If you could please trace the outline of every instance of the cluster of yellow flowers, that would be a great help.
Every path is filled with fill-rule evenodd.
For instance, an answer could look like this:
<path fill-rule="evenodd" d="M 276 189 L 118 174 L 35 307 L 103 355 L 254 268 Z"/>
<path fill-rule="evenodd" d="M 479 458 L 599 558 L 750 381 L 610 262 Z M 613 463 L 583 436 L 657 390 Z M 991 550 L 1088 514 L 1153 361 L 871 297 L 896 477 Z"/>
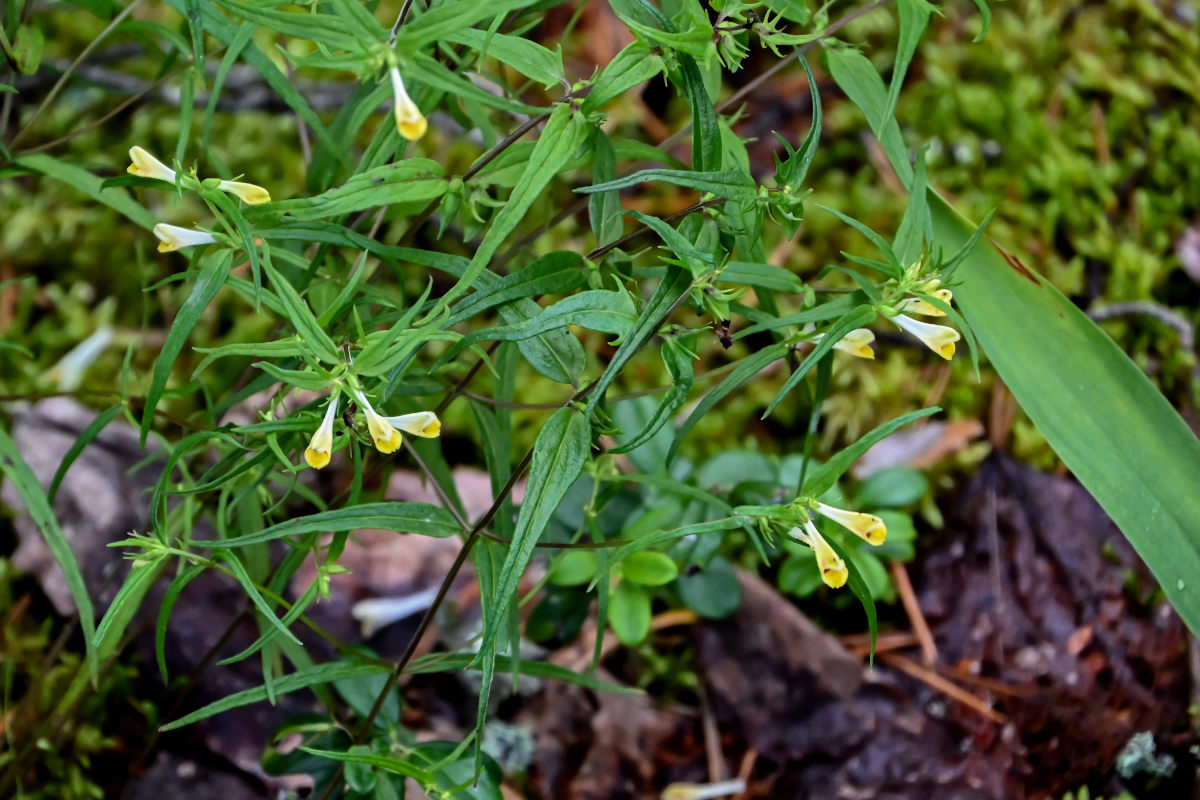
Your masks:
<path fill-rule="evenodd" d="M 160 241 L 158 252 L 171 252 L 186 247 L 214 243 L 217 239 L 210 233 L 202 230 L 186 228 L 159 222 L 152 231 Z M 162 181 L 176 186 L 182 180 L 176 171 L 168 167 L 143 148 L 134 145 L 129 152 L 131 163 L 127 171 L 133 175 Z M 236 181 L 220 180 L 215 184 L 218 189 L 234 195 L 250 206 L 270 202 L 270 194 L 263 187 L 248 183 Z"/>
<path fill-rule="evenodd" d="M 790 537 L 810 547 L 814 552 L 823 582 L 832 588 L 841 588 L 848 580 L 848 570 L 843 559 L 839 556 L 822 536 L 810 516 L 801 527 L 793 527 L 787 532 Z M 810 505 L 817 513 L 848 529 L 873 546 L 878 546 L 885 541 L 887 532 L 884 521 L 875 515 L 835 508 L 819 502 L 814 502 Z"/>
<path fill-rule="evenodd" d="M 955 352 L 955 343 L 960 340 L 960 334 L 951 327 L 922 322 L 900 312 L 888 318 L 903 330 L 917 338 L 930 349 L 945 359 L 950 360 Z M 875 339 L 874 333 L 868 329 L 860 328 L 847 333 L 833 348 L 861 358 L 874 359 L 872 345 Z M 898 303 L 897 310 L 924 316 L 937 317 L 945 316 L 945 312 L 922 298 L 913 296 Z M 952 300 L 951 289 L 940 288 L 930 292 L 932 296 L 948 305 Z M 819 341 L 823 336 L 817 336 L 812 341 Z"/>
<path fill-rule="evenodd" d="M 366 418 L 368 430 L 377 449 L 386 454 L 394 452 L 401 446 L 403 439 L 401 431 L 420 437 L 433 438 L 439 436 L 442 424 L 434 412 L 426 411 L 394 416 L 384 416 L 376 412 L 362 391 L 354 390 L 351 395 L 363 409 Z M 305 462 L 314 469 L 321 469 L 329 463 L 333 445 L 334 424 L 337 417 L 339 394 L 335 391 L 331 396 L 323 420 L 313 435 L 304 453 Z"/>

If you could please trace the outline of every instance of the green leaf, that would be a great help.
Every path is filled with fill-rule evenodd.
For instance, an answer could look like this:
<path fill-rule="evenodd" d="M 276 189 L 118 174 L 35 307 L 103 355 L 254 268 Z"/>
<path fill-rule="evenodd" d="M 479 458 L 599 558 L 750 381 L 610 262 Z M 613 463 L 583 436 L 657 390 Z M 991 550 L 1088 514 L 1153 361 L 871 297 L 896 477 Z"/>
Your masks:
<path fill-rule="evenodd" d="M 533 678 L 559 681 L 599 691 L 623 694 L 641 694 L 639 689 L 598 679 L 593 675 L 579 673 L 549 662 L 520 659 L 519 672 Z M 458 672 L 471 669 L 473 663 L 478 662 L 478 655 L 471 653 L 456 654 L 434 653 L 413 660 L 404 670 L 405 674 L 424 674 Z M 509 672 L 514 669 L 513 658 L 506 655 L 497 655 L 495 664 L 501 671 Z"/>
<path fill-rule="evenodd" d="M 342 185 L 311 197 L 280 201 L 247 209 L 245 215 L 248 221 L 268 223 L 285 214 L 294 220 L 309 221 L 338 216 L 379 206 L 409 203 L 424 203 L 441 197 L 448 185 L 442 166 L 433 160 L 412 158 L 364 171 L 353 176 Z"/>
<path fill-rule="evenodd" d="M 59 526 L 51 506 L 36 477 L 23 458 L 7 432 L 0 426 L 0 468 L 24 502 L 26 509 L 41 533 L 50 551 L 64 574 L 67 587 L 75 603 L 84 635 L 88 668 L 93 684 L 98 680 L 98 655 L 95 644 L 95 623 L 93 606 L 77 561 L 67 540 Z"/>
<path fill-rule="evenodd" d="M 559 84 L 564 75 L 561 45 L 553 51 L 529 39 L 500 33 L 488 32 L 472 28 L 461 28 L 447 35 L 446 40 L 468 46 L 479 53 L 496 59 L 541 84 L 547 89 Z"/>
<path fill-rule="evenodd" d="M 140 440 L 143 446 L 153 421 L 155 410 L 173 370 L 175 364 L 193 328 L 226 281 L 231 265 L 233 254 L 228 248 L 206 253 L 202 258 L 202 266 L 191 293 L 185 301 L 173 321 L 155 364 L 146 398 L 140 430 Z"/>
<path fill-rule="evenodd" d="M 475 281 L 488 265 L 502 243 L 513 231 L 532 205 L 542 194 L 549 183 L 571 160 L 579 146 L 586 124 L 580 117 L 575 116 L 568 104 L 558 104 L 551 113 L 532 153 L 526 171 L 510 195 L 507 203 L 497 212 L 462 277 L 442 298 L 442 304 L 447 305 L 474 285 Z"/>
<path fill-rule="evenodd" d="M 598 556 L 593 552 L 586 550 L 570 550 L 563 554 L 555 563 L 549 575 L 549 580 L 552 584 L 560 586 L 575 586 L 587 584 L 592 580 L 599 566 Z"/>
<path fill-rule="evenodd" d="M 311 686 L 379 674 L 390 674 L 391 669 L 388 665 L 344 662 L 334 662 L 300 670 L 274 680 L 272 689 L 276 697 Z M 232 709 L 268 700 L 266 686 L 260 686 L 229 695 L 169 723 L 159 729 L 163 732 L 174 730 Z"/>
<path fill-rule="evenodd" d="M 292 82 L 254 42 L 250 41 L 245 44 L 241 57 L 243 61 L 256 70 L 270 87 L 313 131 L 316 137 L 340 162 L 345 163 L 344 150 L 333 141 L 324 125 L 303 96 L 295 87 Z M 227 47 L 236 41 L 244 41 L 243 25 L 231 25 L 227 17 L 214 3 L 200 3 L 205 31 Z M 182 16 L 187 17 L 189 0 L 167 0 L 168 4 Z"/>
<path fill-rule="evenodd" d="M 168 563 L 165 559 L 151 564 L 139 564 L 135 562 L 122 585 L 114 597 L 94 633 L 95 645 L 98 659 L 103 661 L 115 654 L 132 619 L 139 610 L 146 595 L 154 585 Z"/>
<path fill-rule="evenodd" d="M 654 168 L 642 170 L 624 177 L 601 184 L 576 189 L 576 193 L 587 194 L 622 189 L 648 182 L 659 182 L 712 193 L 717 196 L 733 200 L 750 200 L 757 197 L 757 187 L 753 179 L 748 174 L 738 171 L 703 172 L 697 171 Z"/>
<path fill-rule="evenodd" d="M 361 764 L 377 768 L 384 771 L 405 776 L 416 780 L 424 785 L 431 785 L 434 780 L 432 773 L 400 759 L 368 752 L 354 751 L 334 751 L 318 749 L 300 745 L 300 751 L 349 764 Z"/>
<path fill-rule="evenodd" d="M 545 294 L 566 293 L 579 288 L 587 282 L 587 271 L 582 268 L 582 257 L 574 251 L 555 251 L 541 257 L 524 269 L 498 279 L 462 300 L 451 309 L 447 326 L 455 325 L 490 308 L 522 298 Z"/>
<path fill-rule="evenodd" d="M 896 466 L 883 469 L 870 475 L 860 488 L 856 498 L 857 505 L 862 509 L 902 508 L 913 504 L 920 500 L 929 490 L 929 483 L 921 472 L 909 466 Z"/>
<path fill-rule="evenodd" d="M 847 49 L 830 49 L 825 51 L 830 73 L 839 86 L 864 115 L 871 129 L 878 139 L 902 183 L 906 186 L 912 183 L 913 170 L 908 160 L 907 151 L 897 122 L 894 117 L 888 114 L 888 94 L 883 82 L 871 61 L 858 51 Z"/>
<path fill-rule="evenodd" d="M 742 586 L 733 567 L 728 560 L 720 556 L 716 556 L 698 572 L 681 575 L 677 581 L 677 589 L 684 604 L 701 616 L 711 619 L 720 619 L 728 616 L 739 608 L 742 598 Z"/>
<path fill-rule="evenodd" d="M 822 465 L 813 469 L 806 478 L 800 494 L 817 498 L 833 487 L 850 466 L 872 446 L 900 428 L 914 421 L 931 415 L 940 411 L 940 407 L 931 407 L 911 412 L 883 424 L 869 432 L 852 444 L 844 448 Z"/>
<path fill-rule="evenodd" d="M 295 535 L 363 529 L 376 529 L 418 534 L 438 538 L 446 538 L 463 532 L 451 513 L 442 508 L 419 502 L 379 502 L 327 511 L 284 521 L 257 532 L 222 540 L 192 540 L 193 546 L 220 549 L 242 547 Z"/>
<path fill-rule="evenodd" d="M 719 283 L 754 286 L 767 289 L 797 294 L 803 293 L 805 286 L 802 280 L 788 269 L 770 264 L 732 261 L 727 263 L 714 278 Z"/>
<path fill-rule="evenodd" d="M 263 267 L 271 281 L 274 292 L 286 310 L 288 320 L 296 330 L 305 346 L 311 350 L 319 359 L 333 365 L 339 363 L 339 355 L 336 345 L 318 322 L 308 305 L 288 280 L 275 269 L 266 249 L 264 249 Z"/>
<path fill-rule="evenodd" d="M 145 229 L 150 230 L 158 223 L 155 215 L 129 197 L 125 190 L 118 188 L 103 188 L 104 180 L 86 170 L 44 154 L 28 154 L 15 159 L 14 163 L 20 166 L 40 173 L 71 186 L 93 199 L 111 208 Z"/>
<path fill-rule="evenodd" d="M 631 554 L 620 563 L 622 575 L 624 579 L 633 583 L 645 586 L 661 586 L 675 579 L 679 573 L 678 567 L 674 561 L 664 553 L 653 551 L 639 551 Z"/>
<path fill-rule="evenodd" d="M 590 419 L 607 389 L 619 373 L 648 338 L 657 333 L 659 328 L 690 288 L 691 278 L 688 272 L 675 266 L 670 266 L 651 298 L 646 304 L 634 327 L 626 337 L 595 384 L 585 411 L 585 416 Z"/>
<path fill-rule="evenodd" d="M 839 319 L 828 331 L 785 382 L 762 415 L 763 420 L 770 415 L 779 404 L 821 359 L 831 353 L 833 346 L 852 330 L 866 325 L 873 321 L 876 315 L 874 309 L 869 306 L 862 306 Z"/>
<path fill-rule="evenodd" d="M 68 470 L 82 452 L 103 430 L 110 423 L 123 411 L 123 404 L 118 403 L 99 413 L 80 433 L 64 455 L 58 467 L 46 493 L 48 504 L 52 507 L 59 488 Z"/>
<path fill-rule="evenodd" d="M 398 53 L 404 54 L 412 52 L 444 39 L 457 31 L 474 26 L 478 23 L 513 10 L 522 9 L 532 4 L 534 0 L 490 0 L 484 4 L 477 0 L 446 0 L 422 12 L 416 13 L 399 29 L 396 42 Z"/>
<path fill-rule="evenodd" d="M 750 380 L 769 365 L 787 354 L 791 346 L 784 343 L 775 343 L 757 351 L 739 362 L 737 366 L 699 402 L 685 421 L 677 430 L 667 457 L 668 463 L 673 462 L 683 441 L 692 428 L 714 407 L 732 392 Z"/>
<path fill-rule="evenodd" d="M 1200 633 L 1200 496 L 1194 478 L 1200 474 L 1200 442 L 1142 371 L 1073 303 L 1047 281 L 989 242 L 980 241 L 959 267 L 955 299 L 993 365 L 1029 417 L 1061 459 L 1121 529 L 1158 580 L 1170 601 L 1193 632 Z M 929 196 L 936 244 L 951 253 L 970 239 L 975 228 L 932 190 Z"/>
<path fill-rule="evenodd" d="M 584 113 L 589 114 L 609 102 L 664 71 L 665 65 L 661 56 L 653 52 L 644 42 L 635 41 L 626 46 L 604 67 L 594 81 L 592 89 L 582 102 L 581 106 Z"/>
<path fill-rule="evenodd" d="M 892 118 L 907 70 L 922 35 L 928 24 L 931 12 L 938 11 L 936 7 L 923 0 L 897 0 L 897 8 L 899 19 L 899 36 L 886 107 L 882 115 L 883 120 Z"/>
<path fill-rule="evenodd" d="M 635 584 L 622 580 L 611 593 L 608 614 L 609 625 L 622 643 L 630 646 L 638 644 L 644 640 L 650 629 L 651 613 L 650 598 L 644 590 Z"/>
<path fill-rule="evenodd" d="M 916 262 L 921 255 L 924 242 L 932 239 L 932 225 L 927 202 L 926 181 L 925 148 L 921 148 L 917 155 L 915 175 L 906 209 L 893 244 L 893 249 L 900 264 L 906 267 Z"/>
<path fill-rule="evenodd" d="M 538 315 L 516 325 L 486 328 L 471 333 L 461 339 L 434 364 L 433 371 L 451 361 L 467 348 L 481 341 L 519 341 L 573 325 L 578 325 L 592 330 L 621 335 L 627 333 L 637 318 L 630 297 L 624 291 L 587 290 L 570 296 L 541 311 Z"/>
<path fill-rule="evenodd" d="M 45 41 L 44 35 L 39 27 L 26 24 L 18 27 L 12 41 L 12 57 L 18 69 L 22 74 L 31 75 L 36 72 L 41 62 Z"/>
<path fill-rule="evenodd" d="M 496 594 L 489 613 L 484 619 L 483 636 L 479 649 L 479 658 L 483 678 L 476 723 L 476 734 L 480 732 L 485 721 L 491 684 L 494 674 L 497 644 L 521 578 L 543 531 L 568 490 L 580 473 L 587 457 L 589 444 L 589 426 L 586 416 L 578 414 L 567 406 L 553 413 L 539 434 L 535 444 L 525 497 L 519 512 L 512 543 L 496 581 Z"/>
<path fill-rule="evenodd" d="M 665 432 L 668 440 L 662 447 L 650 452 L 641 453 L 637 450 L 653 439 L 671 419 L 671 415 L 686 402 L 694 385 L 693 355 L 686 346 L 674 338 L 665 338 L 662 348 L 662 357 L 670 378 L 670 387 L 652 414 L 645 418 L 645 423 L 638 432 L 626 429 L 618 436 L 619 446 L 611 450 L 614 454 L 629 453 L 632 461 L 645 471 L 652 472 L 664 467 L 670 434 Z M 614 413 L 618 419 L 626 403 L 616 405 Z M 624 420 L 618 420 L 624 429 Z M 641 399 L 633 398 L 631 404 Z"/>
<path fill-rule="evenodd" d="M 275 614 L 271 605 L 262 595 L 238 554 L 234 553 L 222 553 L 222 559 L 230 568 L 243 591 L 267 622 L 274 627 L 289 640 L 299 645 L 300 641 Z"/>
<path fill-rule="evenodd" d="M 466 76 L 453 71 L 439 61 L 421 53 L 414 53 L 408 55 L 406 75 L 431 88 L 464 101 L 473 101 L 485 106 L 517 114 L 535 115 L 542 113 L 544 109 L 518 102 L 482 89 L 470 81 Z"/>

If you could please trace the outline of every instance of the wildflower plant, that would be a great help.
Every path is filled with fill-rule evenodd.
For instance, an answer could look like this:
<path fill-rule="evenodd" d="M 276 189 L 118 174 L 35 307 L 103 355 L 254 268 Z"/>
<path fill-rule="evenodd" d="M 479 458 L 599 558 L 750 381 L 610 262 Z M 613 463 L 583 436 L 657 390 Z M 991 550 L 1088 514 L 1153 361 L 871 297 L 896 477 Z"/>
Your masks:
<path fill-rule="evenodd" d="M 611 61 L 587 71 L 535 35 L 543 6 L 528 0 L 404 2 L 385 23 L 382 5 L 325 1 L 300 7 L 260 2 L 167 0 L 189 28 L 190 42 L 171 36 L 187 114 L 171 166 L 130 141 L 128 174 L 82 185 L 159 239 L 157 266 L 181 294 L 164 340 L 108 419 L 124 412 L 169 455 L 149 500 L 150 525 L 120 543 L 132 561 L 128 577 L 97 628 L 69 549 L 57 551 L 82 614 L 92 674 L 113 654 L 124 624 L 155 581 L 165 581 L 164 625 L 184 587 L 203 571 L 217 571 L 244 593 L 261 633 L 256 643 L 222 663 L 260 656 L 264 684 L 166 723 L 166 730 L 302 688 L 373 680 L 378 699 L 347 722 L 327 692 L 327 723 L 306 723 L 302 751 L 267 758 L 279 770 L 314 757 L 325 760 L 314 797 L 387 795 L 394 776 L 407 776 L 441 797 L 473 784 L 473 796 L 499 797 L 498 782 L 478 747 L 497 669 L 607 688 L 593 676 L 521 658 L 521 609 L 527 600 L 557 595 L 635 644 L 646 636 L 654 607 L 678 603 L 709 617 L 732 612 L 740 589 L 732 564 L 805 554 L 828 599 L 852 592 L 875 632 L 874 600 L 855 555 L 885 546 L 889 526 L 881 513 L 839 502 L 844 474 L 872 444 L 938 408 L 916 409 L 826 453 L 817 449 L 823 408 L 835 371 L 898 346 L 874 333 L 894 326 L 917 346 L 903 350 L 913 362 L 954 358 L 961 341 L 977 366 L 977 341 L 958 308 L 959 269 L 981 242 L 983 228 L 952 221 L 926 184 L 924 150 L 909 155 L 892 112 L 907 69 L 934 7 L 920 0 L 848 9 L 840 19 L 791 3 L 616 0 L 609 5 L 633 38 Z M 413 655 L 445 595 L 439 592 L 406 653 L 390 664 L 346 647 L 337 661 L 315 664 L 303 646 L 312 606 L 335 591 L 350 534 L 364 528 L 459 540 L 461 551 L 444 587 L 470 562 L 480 586 L 482 633 L 462 653 Z M 809 197 L 823 121 L 817 62 L 866 116 L 910 197 L 888 236 Z M 199 130 L 209 131 L 224 81 L 235 63 L 256 71 L 304 128 L 304 189 L 243 182 L 235 142 L 199 141 L 190 119 L 197 81 L 212 91 Z M 745 68 L 753 50 L 787 61 L 808 82 L 811 123 L 799 143 L 778 132 L 773 173 L 755 175 L 723 73 Z M 789 469 L 736 476 L 705 461 L 696 427 L 754 385 L 774 392 L 754 414 L 793 422 Z M 483 676 L 475 730 L 447 749 L 414 743 L 390 697 L 407 673 L 470 668 Z M 828 213 L 870 249 L 809 272 L 770 254 L 779 242 L 804 243 L 805 219 Z M 689 115 L 657 148 L 623 121 L 622 106 L 647 83 L 679 95 Z M 843 22 L 864 13 L 895 14 L 900 35 L 889 87 L 864 55 L 839 41 Z M 473 519 L 459 497 L 445 443 L 476 453 L 489 471 L 494 502 Z M 336 81 L 353 74 L 345 102 L 327 115 L 313 110 L 294 73 Z M 395 470 L 416 470 L 435 490 L 438 502 L 396 502 L 386 490 Z M 634 210 L 631 199 L 668 187 L 693 201 L 668 217 Z M 146 209 L 164 209 L 172 195 L 201 203 L 210 216 L 166 223 Z M 18 153 L 16 168 L 79 179 L 48 155 Z M 206 314 L 243 317 L 239 335 L 200 337 Z M 6 470 L 38 502 L 6 435 L 0 434 Z M 309 586 L 293 585 L 305 561 L 318 568 Z M 250 407 L 254 420 L 230 422 L 230 409 Z M 526 574 L 538 575 L 536 596 L 523 589 Z M 632 375 L 660 375 L 649 391 Z M 204 65 L 220 52 L 215 81 Z M 45 535 L 61 544 L 50 514 Z M 551 619 L 538 605 L 528 623 Z"/>

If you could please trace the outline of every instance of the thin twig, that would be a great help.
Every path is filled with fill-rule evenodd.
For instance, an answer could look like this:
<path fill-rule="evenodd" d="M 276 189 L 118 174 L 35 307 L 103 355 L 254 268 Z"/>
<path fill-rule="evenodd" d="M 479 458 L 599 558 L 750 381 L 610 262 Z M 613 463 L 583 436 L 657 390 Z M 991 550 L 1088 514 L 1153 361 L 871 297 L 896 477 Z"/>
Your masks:
<path fill-rule="evenodd" d="M 936 672 L 898 653 L 886 653 L 880 655 L 880 660 L 918 680 L 998 725 L 1002 725 L 1007 721 L 1004 715 L 996 711 L 984 700 L 958 686 Z"/>
<path fill-rule="evenodd" d="M 904 564 L 898 561 L 891 561 L 889 565 L 897 587 L 897 591 L 904 607 L 914 634 L 919 642 L 922 653 L 922 659 L 925 665 L 933 667 L 937 660 L 937 649 L 930 629 L 921 609 L 910 579 Z"/>

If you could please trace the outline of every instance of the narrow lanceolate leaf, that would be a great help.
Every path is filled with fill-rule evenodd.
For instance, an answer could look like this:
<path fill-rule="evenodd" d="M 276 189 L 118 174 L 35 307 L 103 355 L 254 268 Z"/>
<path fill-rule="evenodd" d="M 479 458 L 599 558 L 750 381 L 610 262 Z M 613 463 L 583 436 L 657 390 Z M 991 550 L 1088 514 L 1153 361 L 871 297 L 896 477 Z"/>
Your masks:
<path fill-rule="evenodd" d="M 838 480 L 851 466 L 860 457 L 872 446 L 900 428 L 909 423 L 936 413 L 942 409 L 935 406 L 911 412 L 889 421 L 877 427 L 863 436 L 854 443 L 844 448 L 826 462 L 813 470 L 805 480 L 801 493 L 813 497 L 822 495 L 836 484 Z"/>
<path fill-rule="evenodd" d="M 246 546 L 285 537 L 316 532 L 331 532 L 364 529 L 377 529 L 420 534 L 443 539 L 461 532 L 461 528 L 450 513 L 442 508 L 423 503 L 380 502 L 323 512 L 285 521 L 258 532 L 221 540 L 193 540 L 193 546 L 220 549 Z"/>
<path fill-rule="evenodd" d="M 559 83 L 564 74 L 561 46 L 552 51 L 536 42 L 517 36 L 480 30 L 472 28 L 461 28 L 447 35 L 446 39 L 451 42 L 467 45 L 482 55 L 496 59 L 548 88 Z"/>
<path fill-rule="evenodd" d="M 131 569 L 124 582 L 111 602 L 94 634 L 97 657 L 102 661 L 115 653 L 132 619 L 141 606 L 145 596 L 158 579 L 169 562 L 163 559 L 152 564 L 136 565 Z"/>
<path fill-rule="evenodd" d="M 1138 367 L 1076 306 L 1047 281 L 989 241 L 980 241 L 956 271 L 955 299 L 997 372 L 1054 450 L 1120 528 L 1159 581 L 1168 598 L 1194 633 L 1200 634 L 1200 493 L 1196 489 L 1196 476 L 1200 475 L 1200 441 Z M 969 240 L 975 228 L 932 190 L 929 194 L 935 241 L 943 252 L 953 252 Z"/>
<path fill-rule="evenodd" d="M 826 50 L 826 56 L 831 75 L 850 100 L 862 111 L 872 131 L 880 142 L 899 178 L 906 186 L 910 184 L 913 176 L 913 170 L 908 161 L 906 147 L 896 119 L 887 113 L 888 103 L 888 92 L 881 78 L 869 58 L 856 50 L 844 49 Z"/>
<path fill-rule="evenodd" d="M 666 68 L 661 56 L 653 52 L 645 43 L 636 41 L 629 44 L 606 65 L 594 82 L 592 89 L 582 103 L 582 109 L 585 114 L 601 108 L 603 105 L 662 72 Z"/>
<path fill-rule="evenodd" d="M 511 193 L 507 202 L 496 214 L 461 279 L 442 297 L 442 304 L 447 305 L 474 285 L 475 280 L 485 269 L 504 240 L 511 234 L 535 200 L 540 197 L 548 184 L 568 163 L 577 149 L 586 124 L 582 118 L 574 115 L 569 104 L 562 103 L 554 108 L 532 153 L 526 171 Z"/>
<path fill-rule="evenodd" d="M 478 708 L 477 733 L 481 730 L 486 716 L 491 683 L 494 676 L 497 642 L 518 590 L 518 585 L 541 534 L 569 488 L 580 474 L 588 453 L 590 428 L 586 417 L 569 408 L 561 408 L 550 417 L 536 440 L 525 498 L 520 508 L 511 546 L 496 580 L 494 600 L 484 621 L 483 638 L 479 648 L 479 658 L 483 679 Z"/>
<path fill-rule="evenodd" d="M 540 679 L 554 680 L 600 691 L 623 694 L 641 694 L 641 690 L 631 687 L 598 679 L 594 675 L 578 673 L 552 663 L 520 659 L 520 665 L 513 664 L 514 659 L 509 656 L 497 656 L 496 663 L 499 668 L 506 671 L 518 666 L 522 675 Z M 452 672 L 468 669 L 477 658 L 476 654 L 468 653 L 449 655 L 442 653 L 435 653 L 416 659 L 405 668 L 405 674 L 422 674 Z"/>
<path fill-rule="evenodd" d="M 176 316 L 168 333 L 154 367 L 140 429 L 141 442 L 144 446 L 158 402 L 172 373 L 175 364 L 193 328 L 225 282 L 232 262 L 232 251 L 224 249 L 205 255 L 199 275 L 191 293 Z"/>
<path fill-rule="evenodd" d="M 578 193 L 587 194 L 627 188 L 641 183 L 652 182 L 660 182 L 711 193 L 717 196 L 733 200 L 752 200 L 757 194 L 757 186 L 749 174 L 738 171 L 724 171 L 702 172 L 656 168 L 643 170 L 622 178 L 596 185 L 576 189 Z"/>
<path fill-rule="evenodd" d="M 667 455 L 667 462 L 672 463 L 683 440 L 699 420 L 728 395 L 758 374 L 770 364 L 786 355 L 791 346 L 784 343 L 775 343 L 756 352 L 739 362 L 738 366 L 704 397 L 677 431 Z"/>
<path fill-rule="evenodd" d="M 59 526 L 52 509 L 40 484 L 7 432 L 0 427 L 0 469 L 21 497 L 29 513 L 62 571 L 80 617 L 80 622 L 84 635 L 89 671 L 94 684 L 98 676 L 98 660 L 95 645 L 95 631 L 94 610 L 78 564 L 70 545 Z"/>
<path fill-rule="evenodd" d="M 304 669 L 275 680 L 272 689 L 276 697 L 310 686 L 391 673 L 390 667 L 380 664 L 370 664 L 335 662 Z M 160 730 L 164 732 L 182 727 L 232 709 L 267 700 L 268 696 L 266 687 L 260 686 L 227 696 L 165 725 Z"/>
<path fill-rule="evenodd" d="M 545 309 L 535 317 L 514 325 L 493 327 L 472 332 L 457 343 L 434 365 L 433 370 L 450 361 L 469 346 L 481 341 L 519 341 L 572 325 L 577 325 L 596 331 L 621 335 L 626 334 L 637 319 L 632 300 L 624 291 L 588 290 L 573 295 Z"/>
<path fill-rule="evenodd" d="M 656 333 L 671 311 L 690 289 L 692 276 L 686 271 L 676 266 L 670 266 L 651 298 L 647 303 L 633 328 L 625 338 L 596 383 L 585 411 L 586 416 L 590 418 L 607 389 L 620 371 L 648 338 Z"/>
<path fill-rule="evenodd" d="M 93 199 L 110 207 L 145 229 L 151 230 L 158 221 L 154 214 L 131 198 L 123 188 L 112 187 L 102 188 L 104 182 L 101 178 L 82 168 L 62 161 L 46 154 L 28 154 L 15 159 L 15 164 L 67 184 L 82 192 Z"/>
<path fill-rule="evenodd" d="M 244 216 L 252 223 L 274 220 L 285 214 L 296 220 L 310 221 L 337 216 L 379 206 L 406 203 L 424 203 L 442 196 L 448 184 L 441 165 L 429 159 L 407 159 L 400 162 L 371 169 L 353 176 L 342 185 L 311 197 L 276 202 L 246 211 Z"/>

